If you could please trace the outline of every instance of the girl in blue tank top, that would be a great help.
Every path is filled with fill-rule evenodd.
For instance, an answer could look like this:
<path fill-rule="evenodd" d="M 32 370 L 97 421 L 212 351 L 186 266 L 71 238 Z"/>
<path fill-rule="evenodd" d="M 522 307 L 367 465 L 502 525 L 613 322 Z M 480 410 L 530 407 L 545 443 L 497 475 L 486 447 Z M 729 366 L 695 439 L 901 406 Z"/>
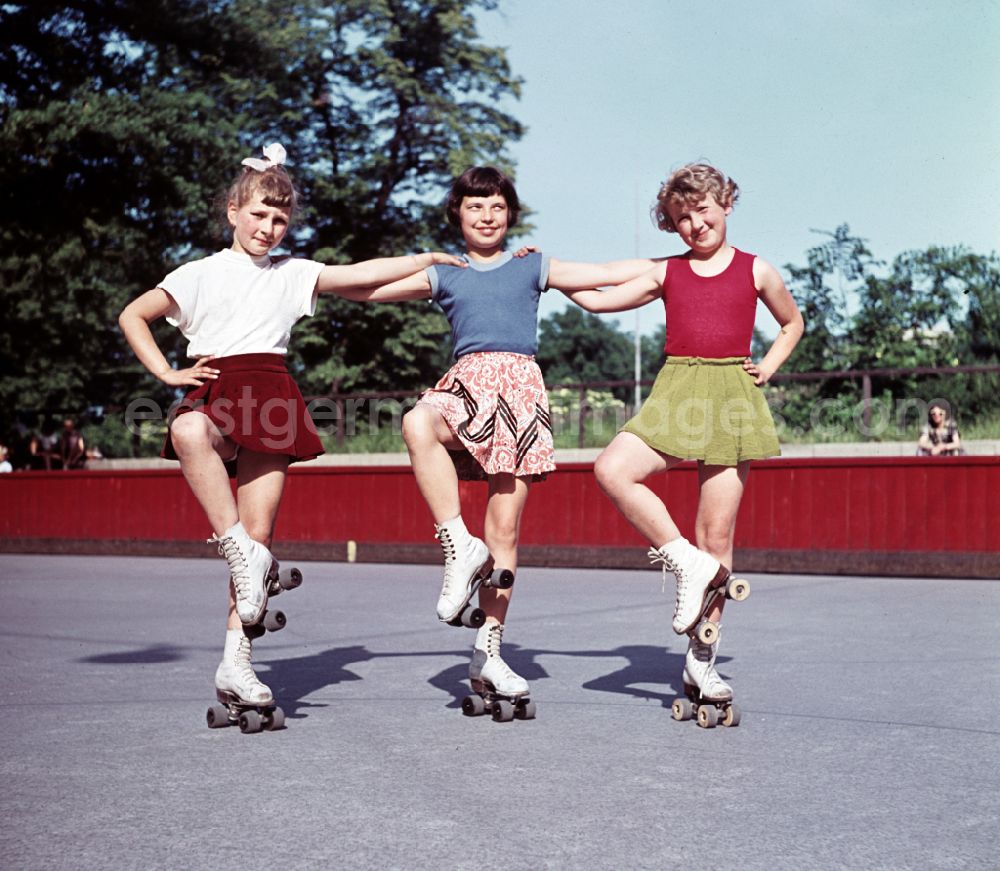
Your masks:
<path fill-rule="evenodd" d="M 567 291 L 621 284 L 650 269 L 651 260 L 619 261 L 602 265 L 559 262 L 527 248 L 510 255 L 503 246 L 507 231 L 517 223 L 520 202 L 511 179 L 492 167 L 473 167 L 454 182 L 447 203 L 448 222 L 462 233 L 466 249 L 464 266 L 438 266 L 379 288 L 341 293 L 354 300 L 375 302 L 432 299 L 444 310 L 451 327 L 456 363 L 403 419 L 403 434 L 420 491 L 429 506 L 445 559 L 443 584 L 437 607 L 439 621 L 478 627 L 469 674 L 474 692 L 462 705 L 467 714 L 481 713 L 488 704 L 497 718 L 534 716 L 527 682 L 508 667 L 499 653 L 515 570 L 520 522 L 530 486 L 554 469 L 552 431 L 544 382 L 534 356 L 537 349 L 537 312 L 540 295 L 551 285 Z M 468 531 L 461 514 L 459 479 L 486 479 L 489 489 L 482 539 Z M 478 589 L 479 609 L 469 605 Z"/>

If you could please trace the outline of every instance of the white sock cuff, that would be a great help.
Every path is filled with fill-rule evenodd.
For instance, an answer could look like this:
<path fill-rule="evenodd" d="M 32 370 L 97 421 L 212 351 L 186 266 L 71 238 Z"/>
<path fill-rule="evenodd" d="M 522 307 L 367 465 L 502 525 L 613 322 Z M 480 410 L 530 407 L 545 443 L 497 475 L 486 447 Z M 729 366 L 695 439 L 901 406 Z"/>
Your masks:
<path fill-rule="evenodd" d="M 436 525 L 440 528 L 446 530 L 454 537 L 467 536 L 469 534 L 461 515 L 460 515 Z"/>
<path fill-rule="evenodd" d="M 686 538 L 682 536 L 664 543 L 659 549 L 661 554 L 676 554 L 686 549 L 690 544 Z"/>
<path fill-rule="evenodd" d="M 235 524 L 228 529 L 222 534 L 221 538 L 227 538 L 232 537 L 234 538 L 249 537 L 248 533 L 240 520 L 238 520 Z"/>

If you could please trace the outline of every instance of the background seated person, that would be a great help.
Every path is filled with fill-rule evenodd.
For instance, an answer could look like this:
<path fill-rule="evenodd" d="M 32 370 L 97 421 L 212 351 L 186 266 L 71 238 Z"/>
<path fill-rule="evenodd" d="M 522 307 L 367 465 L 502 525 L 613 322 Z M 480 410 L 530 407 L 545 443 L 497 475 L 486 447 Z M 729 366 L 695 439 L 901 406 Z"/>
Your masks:
<path fill-rule="evenodd" d="M 935 403 L 930 406 L 928 414 L 928 423 L 923 427 L 918 442 L 918 455 L 935 456 L 953 456 L 962 453 L 961 440 L 956 424 L 951 418 L 946 407 L 941 404 Z"/>

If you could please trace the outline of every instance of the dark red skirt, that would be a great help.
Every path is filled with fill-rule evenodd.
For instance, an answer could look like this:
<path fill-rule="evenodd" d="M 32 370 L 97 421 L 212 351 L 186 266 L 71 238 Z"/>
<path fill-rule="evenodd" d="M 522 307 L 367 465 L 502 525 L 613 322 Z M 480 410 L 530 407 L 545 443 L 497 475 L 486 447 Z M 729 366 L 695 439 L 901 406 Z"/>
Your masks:
<path fill-rule="evenodd" d="M 194 411 L 206 414 L 225 436 L 231 439 L 243 450 L 290 456 L 292 462 L 310 460 L 322 454 L 324 449 L 300 391 L 287 369 L 284 356 L 278 353 L 236 355 L 212 360 L 208 365 L 221 371 L 219 377 L 191 390 L 178 405 L 174 416 Z M 176 459 L 169 427 L 161 456 L 168 459 Z"/>

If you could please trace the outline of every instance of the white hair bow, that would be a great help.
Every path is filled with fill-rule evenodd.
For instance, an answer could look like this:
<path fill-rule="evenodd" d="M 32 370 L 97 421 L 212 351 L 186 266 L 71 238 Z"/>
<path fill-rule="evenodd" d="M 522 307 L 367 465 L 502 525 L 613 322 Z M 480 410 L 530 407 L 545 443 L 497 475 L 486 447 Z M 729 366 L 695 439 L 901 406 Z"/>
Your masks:
<path fill-rule="evenodd" d="M 250 157 L 242 160 L 242 165 L 250 167 L 255 170 L 263 172 L 272 166 L 284 165 L 286 156 L 286 149 L 279 143 L 273 143 L 263 148 L 264 159 Z"/>

